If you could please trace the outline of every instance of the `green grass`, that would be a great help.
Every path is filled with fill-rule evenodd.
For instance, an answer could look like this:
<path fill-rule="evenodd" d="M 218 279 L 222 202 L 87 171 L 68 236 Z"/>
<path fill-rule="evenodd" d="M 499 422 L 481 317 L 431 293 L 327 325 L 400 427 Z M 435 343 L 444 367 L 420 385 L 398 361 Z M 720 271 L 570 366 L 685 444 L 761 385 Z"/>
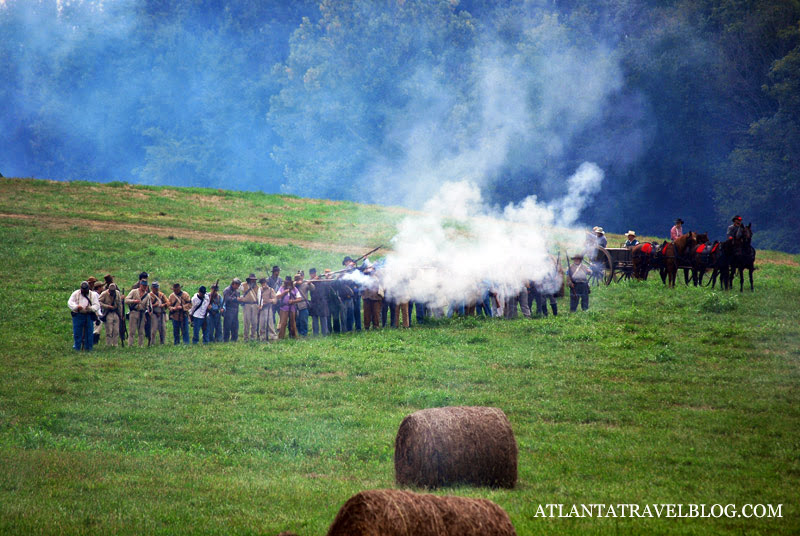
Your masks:
<path fill-rule="evenodd" d="M 592 290 L 590 312 L 567 315 L 567 300 L 561 300 L 559 318 L 508 321 L 467 319 L 434 322 L 431 326 L 263 345 L 242 343 L 204 347 L 163 347 L 72 352 L 67 297 L 81 279 L 111 271 L 126 288 L 142 268 L 165 283 L 177 280 L 193 289 L 220 276 L 222 282 L 277 263 L 288 269 L 336 266 L 342 255 L 293 246 L 152 236 L 125 230 L 107 234 L 33 220 L 0 222 L 4 260 L 0 275 L 0 532 L 11 534 L 272 534 L 289 529 L 303 535 L 324 534 L 339 507 L 353 494 L 364 489 L 393 487 L 393 440 L 402 417 L 418 409 L 446 405 L 490 405 L 502 408 L 510 418 L 520 449 L 518 487 L 512 491 L 461 487 L 437 492 L 489 498 L 507 510 L 519 534 L 622 534 L 797 533 L 800 529 L 800 389 L 799 257 L 760 251 L 755 293 L 731 293 L 683 287 L 667 290 L 656 277 L 645 283 L 626 282 Z M 537 505 L 550 503 L 783 504 L 782 519 L 552 519 L 535 517 Z M 40 199 L 20 193 L 14 213 L 46 213 L 60 190 L 46 183 L 18 184 L 44 190 Z M 269 195 L 231 194 L 234 198 L 267 204 Z M 128 187 L 73 183 L 70 188 L 121 190 Z M 346 232 L 340 243 L 352 243 L 357 235 Z M 135 222 L 136 214 L 122 213 L 119 218 Z"/>

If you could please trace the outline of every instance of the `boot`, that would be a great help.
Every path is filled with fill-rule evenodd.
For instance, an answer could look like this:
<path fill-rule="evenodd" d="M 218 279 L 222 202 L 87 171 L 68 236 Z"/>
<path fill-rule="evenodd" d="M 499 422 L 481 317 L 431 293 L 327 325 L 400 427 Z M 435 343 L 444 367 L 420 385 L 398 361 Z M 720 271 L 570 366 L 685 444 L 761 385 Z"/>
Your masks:
<path fill-rule="evenodd" d="M 558 312 L 557 303 L 556 303 L 551 304 L 551 305 L 553 316 L 557 316 Z"/>

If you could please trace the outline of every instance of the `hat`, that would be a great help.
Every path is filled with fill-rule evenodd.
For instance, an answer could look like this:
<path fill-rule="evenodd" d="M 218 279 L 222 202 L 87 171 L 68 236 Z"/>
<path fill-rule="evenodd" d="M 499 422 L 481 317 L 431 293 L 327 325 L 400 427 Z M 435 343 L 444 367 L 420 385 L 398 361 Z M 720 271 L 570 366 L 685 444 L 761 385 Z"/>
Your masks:
<path fill-rule="evenodd" d="M 345 265 L 350 262 L 353 262 L 353 259 L 349 256 L 347 256 L 343 259 L 342 264 L 343 265 Z"/>
<path fill-rule="evenodd" d="M 206 292 L 206 287 L 204 286 L 200 286 L 198 290 L 199 293 L 201 294 L 205 294 Z"/>
<path fill-rule="evenodd" d="M 675 221 L 675 224 L 683 224 L 684 222 L 681 218 L 677 218 Z"/>
<path fill-rule="evenodd" d="M 93 285 L 97 280 L 95 277 L 91 276 L 86 280 L 89 284 Z"/>
<path fill-rule="evenodd" d="M 88 289 L 89 287 L 89 283 L 86 281 L 82 281 L 80 285 L 80 288 L 83 289 Z"/>
<path fill-rule="evenodd" d="M 294 280 L 296 281 L 300 281 L 304 278 L 303 277 L 301 274 L 296 274 L 294 277 Z"/>
<path fill-rule="evenodd" d="M 146 279 L 149 277 L 147 272 L 141 272 L 139 275 L 139 280 Z"/>
<path fill-rule="evenodd" d="M 108 283 L 112 283 L 113 281 L 113 276 L 110 274 L 106 274 L 104 277 L 105 282 Z"/>
<path fill-rule="evenodd" d="M 571 259 L 575 260 L 576 259 L 583 259 L 583 255 L 581 254 L 576 254 L 572 256 Z"/>
<path fill-rule="evenodd" d="M 263 277 L 258 280 L 258 283 L 263 284 L 267 282 L 267 279 Z"/>
<path fill-rule="evenodd" d="M 325 270 L 324 268 L 324 273 L 327 274 L 331 273 L 331 269 L 326 268 Z"/>
<path fill-rule="evenodd" d="M 598 226 L 597 226 L 593 228 L 593 231 L 596 233 L 604 234 L 604 231 L 602 227 Z"/>
<path fill-rule="evenodd" d="M 631 230 L 629 230 L 626 234 L 625 236 L 631 236 L 631 235 L 635 237 L 636 235 L 635 231 Z"/>
<path fill-rule="evenodd" d="M 147 279 L 142 279 L 139 281 L 139 285 L 142 286 L 148 286 L 148 282 Z"/>
<path fill-rule="evenodd" d="M 117 290 L 118 288 L 116 284 L 114 283 L 110 283 L 108 287 L 108 290 Z"/>
<path fill-rule="evenodd" d="M 310 268 L 309 273 L 315 273 L 317 272 L 316 268 Z"/>
<path fill-rule="evenodd" d="M 734 222 L 738 221 L 742 221 L 742 220 L 741 216 L 737 215 L 732 218 L 733 223 Z"/>
<path fill-rule="evenodd" d="M 152 287 L 157 288 L 161 287 L 160 286 L 158 281 L 154 281 L 152 284 Z"/>
<path fill-rule="evenodd" d="M 215 284 L 210 287 L 213 290 L 218 290 L 219 288 L 218 284 Z"/>
<path fill-rule="evenodd" d="M 272 272 L 279 271 L 280 271 L 280 269 L 278 265 L 276 265 L 272 267 Z"/>
<path fill-rule="evenodd" d="M 284 281 L 292 281 L 292 277 L 287 275 L 287 277 L 286 275 Z"/>
<path fill-rule="evenodd" d="M 99 281 L 96 281 L 93 288 L 96 289 L 103 287 L 104 283 Z"/>
<path fill-rule="evenodd" d="M 237 277 L 232 280 L 232 284 L 241 284 L 241 280 Z"/>
<path fill-rule="evenodd" d="M 182 287 L 180 283 L 174 283 L 172 287 L 173 289 L 178 288 Z"/>
<path fill-rule="evenodd" d="M 256 275 L 253 273 L 252 273 L 247 277 L 247 281 L 254 280 L 255 282 L 256 278 Z"/>

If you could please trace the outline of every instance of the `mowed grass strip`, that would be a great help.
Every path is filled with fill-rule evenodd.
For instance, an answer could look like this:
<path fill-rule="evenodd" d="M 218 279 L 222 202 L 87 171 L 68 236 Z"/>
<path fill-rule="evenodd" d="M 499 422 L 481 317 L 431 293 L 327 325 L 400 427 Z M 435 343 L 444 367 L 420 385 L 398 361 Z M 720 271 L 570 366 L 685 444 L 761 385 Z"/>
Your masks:
<path fill-rule="evenodd" d="M 561 300 L 559 318 L 509 321 L 462 319 L 432 322 L 430 326 L 271 344 L 244 344 L 107 350 L 101 345 L 91 354 L 73 352 L 66 300 L 81 279 L 111 271 L 126 288 L 142 268 L 166 284 L 178 279 L 194 293 L 196 286 L 280 264 L 288 269 L 334 266 L 342 256 L 284 246 L 142 237 L 126 232 L 102 236 L 79 228 L 54 230 L 6 222 L 0 228 L 3 251 L 0 356 L 0 532 L 79 534 L 274 534 L 287 528 L 302 534 L 323 534 L 344 501 L 362 489 L 393 487 L 393 439 L 403 416 L 419 409 L 445 405 L 488 405 L 502 408 L 511 421 L 520 448 L 519 483 L 515 490 L 448 489 L 438 492 L 493 499 L 508 512 L 519 534 L 584 533 L 797 533 L 800 468 L 798 361 L 800 354 L 800 281 L 796 257 L 760 251 L 755 293 L 731 293 L 683 287 L 668 291 L 657 278 L 593 289 L 591 311 L 569 316 L 566 298 Z M 624 503 L 783 504 L 781 519 L 553 519 L 536 517 L 538 504 Z"/>

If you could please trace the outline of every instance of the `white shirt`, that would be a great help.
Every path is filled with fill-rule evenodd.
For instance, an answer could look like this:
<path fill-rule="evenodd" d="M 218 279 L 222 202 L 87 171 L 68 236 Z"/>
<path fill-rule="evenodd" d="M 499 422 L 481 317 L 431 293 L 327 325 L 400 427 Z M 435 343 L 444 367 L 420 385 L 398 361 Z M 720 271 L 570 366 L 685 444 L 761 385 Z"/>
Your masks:
<path fill-rule="evenodd" d="M 99 314 L 100 310 L 99 295 L 95 292 L 90 290 L 88 296 L 83 296 L 81 289 L 77 289 L 70 297 L 68 301 L 68 306 L 72 312 L 77 312 L 78 307 L 90 307 L 95 314 Z"/>
<path fill-rule="evenodd" d="M 209 293 L 205 293 L 202 304 L 200 304 L 200 299 L 197 293 L 191 299 L 192 305 L 193 317 L 198 318 L 204 318 L 206 314 L 206 311 L 210 303 Z"/>

